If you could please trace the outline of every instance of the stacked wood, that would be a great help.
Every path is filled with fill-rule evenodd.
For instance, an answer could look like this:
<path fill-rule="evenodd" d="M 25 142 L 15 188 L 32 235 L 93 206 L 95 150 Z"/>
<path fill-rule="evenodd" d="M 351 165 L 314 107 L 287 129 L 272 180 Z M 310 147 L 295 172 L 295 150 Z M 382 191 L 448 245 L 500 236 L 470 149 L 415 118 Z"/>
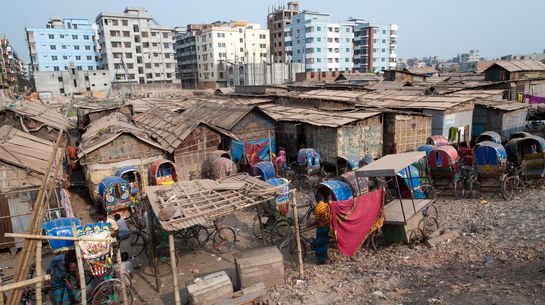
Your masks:
<path fill-rule="evenodd" d="M 243 289 L 258 283 L 262 282 L 268 287 L 285 283 L 284 276 L 284 272 L 283 257 L 280 251 L 274 246 L 261 248 L 241 253 L 234 254 L 235 265 L 235 269 L 237 277 L 236 282 L 238 288 Z"/>
<path fill-rule="evenodd" d="M 189 297 L 191 304 L 196 305 L 209 304 L 215 300 L 225 297 L 230 297 L 233 292 L 233 286 L 231 281 L 225 271 L 214 273 L 206 276 L 201 279 L 196 279 L 195 283 L 187 286 Z"/>

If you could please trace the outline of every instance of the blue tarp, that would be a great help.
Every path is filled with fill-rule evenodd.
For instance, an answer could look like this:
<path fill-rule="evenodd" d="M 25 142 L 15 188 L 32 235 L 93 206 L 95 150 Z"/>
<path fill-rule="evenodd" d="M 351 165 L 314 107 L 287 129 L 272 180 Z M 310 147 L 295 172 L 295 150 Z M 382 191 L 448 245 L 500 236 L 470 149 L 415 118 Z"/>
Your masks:
<path fill-rule="evenodd" d="M 77 228 L 80 224 L 80 220 L 76 218 L 61 218 L 57 219 L 51 220 L 42 224 L 42 229 L 47 236 L 64 237 L 72 237 L 75 235 L 72 231 L 72 223 Z M 52 249 L 54 254 L 56 254 L 68 251 L 74 249 L 74 241 L 64 240 L 49 240 L 49 243 Z"/>
<path fill-rule="evenodd" d="M 426 156 L 428 156 L 430 152 L 434 150 L 436 147 L 434 145 L 430 145 L 428 144 L 426 145 L 422 145 L 418 147 L 418 151 L 424 151 L 426 152 Z"/>
<path fill-rule="evenodd" d="M 275 178 L 276 174 L 275 168 L 272 162 L 268 161 L 261 161 L 256 164 L 256 171 L 255 169 L 256 176 L 260 176 L 261 178 L 260 179 L 264 181 L 266 181 L 270 179 Z M 250 176 L 254 173 L 253 169 L 250 169 Z"/>
<path fill-rule="evenodd" d="M 317 188 L 317 192 L 323 193 L 324 188 L 328 190 L 333 196 L 332 200 L 337 201 L 347 200 L 353 198 L 352 191 L 350 187 L 347 183 L 341 181 L 331 180 L 327 180 L 329 181 L 324 181 L 319 184 Z M 327 199 L 327 196 L 324 196 L 324 199 Z"/>
<path fill-rule="evenodd" d="M 409 165 L 411 166 L 405 168 L 400 171 L 398 175 L 403 178 L 403 182 L 407 187 L 409 189 L 413 186 L 411 191 L 413 198 L 417 199 L 421 199 L 426 198 L 420 187 L 421 181 L 419 171 L 417 167 L 413 165 Z"/>
<path fill-rule="evenodd" d="M 507 157 L 506 151 L 502 145 L 489 141 L 485 141 L 478 144 L 474 149 L 475 161 L 477 165 L 499 165 L 501 161 L 506 161 Z"/>
<path fill-rule="evenodd" d="M 231 147 L 231 151 L 232 159 L 235 163 L 239 163 L 243 159 L 244 153 L 244 143 L 251 144 L 261 144 L 269 142 L 269 138 L 260 139 L 251 141 L 232 141 Z M 259 160 L 264 161 L 270 161 L 270 151 L 272 146 L 273 153 L 276 149 L 276 143 L 274 135 L 271 139 L 270 145 L 267 145 L 264 149 L 259 152 Z"/>

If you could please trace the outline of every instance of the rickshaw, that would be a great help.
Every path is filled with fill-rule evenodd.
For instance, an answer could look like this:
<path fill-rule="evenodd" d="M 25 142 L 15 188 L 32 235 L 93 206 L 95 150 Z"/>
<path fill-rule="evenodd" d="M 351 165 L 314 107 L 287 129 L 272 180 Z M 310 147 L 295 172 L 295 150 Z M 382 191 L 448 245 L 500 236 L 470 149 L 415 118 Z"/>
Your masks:
<path fill-rule="evenodd" d="M 343 182 L 350 186 L 350 188 L 354 196 L 359 196 L 368 193 L 370 189 L 370 182 L 368 178 L 364 177 L 356 177 L 355 173 L 354 171 L 350 171 L 343 174 L 339 177 L 339 181 Z"/>
<path fill-rule="evenodd" d="M 426 152 L 426 157 L 428 156 L 430 152 L 434 150 L 437 146 L 428 144 L 424 145 L 419 146 L 417 150 L 420 151 Z"/>
<path fill-rule="evenodd" d="M 120 168 L 115 172 L 115 176 L 121 177 L 130 184 L 131 188 L 131 193 L 134 193 L 135 188 L 137 192 L 135 196 L 136 200 L 140 200 L 139 198 L 142 193 L 142 177 L 138 167 L 136 166 L 125 166 Z"/>
<path fill-rule="evenodd" d="M 501 144 L 501 137 L 497 132 L 491 131 L 486 131 L 482 133 L 476 138 L 476 144 L 480 143 L 484 141 L 488 141 L 493 142 L 497 144 Z"/>
<path fill-rule="evenodd" d="M 331 180 L 327 181 L 320 182 L 316 189 L 316 194 L 320 193 L 323 197 L 325 202 L 340 201 L 351 199 L 353 198 L 352 190 L 350 186 L 346 183 L 342 181 L 336 180 Z"/>
<path fill-rule="evenodd" d="M 531 133 L 525 132 L 514 132 L 516 133 L 512 133 L 509 138 L 509 141 L 513 139 L 520 138 L 530 137 L 533 136 Z"/>
<path fill-rule="evenodd" d="M 131 188 L 128 182 L 124 179 L 118 176 L 109 176 L 102 179 L 98 185 L 99 201 L 100 206 L 105 209 L 108 214 L 113 215 L 119 213 L 122 217 L 127 218 L 130 216 L 130 209 L 134 206 L 135 202 L 131 198 Z"/>
<path fill-rule="evenodd" d="M 261 161 L 256 164 L 255 169 L 250 168 L 249 173 L 251 176 L 255 176 L 260 178 L 260 180 L 265 181 L 272 179 L 276 177 L 276 172 L 275 167 L 273 163 L 269 161 Z"/>
<path fill-rule="evenodd" d="M 237 168 L 235 163 L 230 159 L 223 157 L 218 157 L 213 161 L 212 168 L 212 179 L 219 180 L 217 179 L 222 179 L 231 175 L 233 175 L 237 173 Z"/>
<path fill-rule="evenodd" d="M 103 239 L 104 241 L 79 241 L 81 255 L 83 260 L 87 287 L 87 303 L 92 305 L 107 304 L 123 304 L 122 287 L 121 280 L 115 276 L 119 273 L 113 271 L 112 241 L 110 225 L 106 223 L 96 223 L 81 225 L 79 219 L 71 218 L 61 218 L 44 223 L 42 227 L 46 235 L 51 236 L 74 236 L 98 239 Z M 81 291 L 78 287 L 79 281 L 77 277 L 74 273 L 67 272 L 66 278 L 62 281 L 51 284 L 55 291 L 54 295 L 57 302 L 61 304 L 79 304 L 81 297 Z M 74 249 L 74 241 L 70 241 L 50 240 L 50 244 L 54 254 L 64 254 Z M 133 299 L 130 278 L 126 277 L 126 294 L 129 305 L 133 303 Z M 73 226 L 77 232 L 72 231 Z"/>
<path fill-rule="evenodd" d="M 404 241 L 410 244 L 427 237 L 439 228 L 437 208 L 433 205 L 435 201 L 435 192 L 432 186 L 427 184 L 415 185 L 420 182 L 421 177 L 414 177 L 419 173 L 414 164 L 427 155 L 423 150 L 398 154 L 387 155 L 367 166 L 356 171 L 357 177 L 378 178 L 384 178 L 382 187 L 386 188 L 384 211 L 384 224 L 381 229 L 385 239 L 391 241 Z"/>
<path fill-rule="evenodd" d="M 504 190 L 504 182 L 507 178 L 507 154 L 505 148 L 500 144 L 489 141 L 484 141 L 477 144 L 474 149 L 474 165 L 476 168 L 477 176 L 470 182 L 470 192 L 478 191 L 482 191 L 485 189 L 499 189 L 504 199 L 508 199 L 506 193 L 513 191 L 510 189 Z"/>
<path fill-rule="evenodd" d="M 436 147 L 445 146 L 449 144 L 448 138 L 442 135 L 433 135 L 429 137 L 428 136 L 426 143 L 428 145 L 432 145 Z"/>
<path fill-rule="evenodd" d="M 525 183 L 532 179 L 542 179 L 545 172 L 545 140 L 539 136 L 527 135 L 526 136 L 512 139 L 507 143 L 506 148 L 508 164 L 508 171 L 509 177 L 503 182 L 503 187 L 508 198 L 513 198 L 516 192 L 524 191 Z"/>
<path fill-rule="evenodd" d="M 362 165 L 362 161 L 363 161 L 357 153 L 352 153 L 354 154 L 347 154 L 342 156 L 338 156 L 336 159 L 336 172 L 337 176 L 341 176 L 343 174 L 347 172 L 356 170 L 357 169 Z"/>
<path fill-rule="evenodd" d="M 150 170 L 150 185 L 171 185 L 177 182 L 177 178 L 176 167 L 174 163 L 169 160 L 162 159 L 156 161 L 151 165 Z"/>
<path fill-rule="evenodd" d="M 303 148 L 305 149 L 300 149 L 297 156 L 297 160 L 292 168 L 294 171 L 296 176 L 296 180 L 301 190 L 306 193 L 309 193 L 311 189 L 320 183 L 323 178 L 321 165 L 320 162 L 320 155 L 315 149 L 311 148 Z"/>
<path fill-rule="evenodd" d="M 203 162 L 202 171 L 202 176 L 205 178 L 211 179 L 215 179 L 213 170 L 214 168 L 214 164 L 215 160 L 221 157 L 222 158 L 231 160 L 231 156 L 229 152 L 221 150 L 217 150 L 209 153 L 205 162 Z"/>
<path fill-rule="evenodd" d="M 464 187 L 464 183 L 458 183 L 459 158 L 457 150 L 452 146 L 451 145 L 438 147 L 431 151 L 427 157 L 427 161 L 431 183 L 436 189 L 454 190 L 456 193 L 460 192 L 463 196 Z"/>

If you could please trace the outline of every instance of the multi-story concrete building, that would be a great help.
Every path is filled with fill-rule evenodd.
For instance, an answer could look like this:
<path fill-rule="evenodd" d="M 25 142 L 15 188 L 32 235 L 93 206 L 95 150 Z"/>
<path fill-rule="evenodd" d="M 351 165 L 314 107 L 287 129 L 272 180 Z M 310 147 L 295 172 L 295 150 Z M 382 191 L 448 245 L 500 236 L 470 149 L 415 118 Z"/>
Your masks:
<path fill-rule="evenodd" d="M 382 24 L 370 22 L 360 19 L 350 19 L 349 21 L 354 25 L 354 70 L 361 72 L 373 72 L 375 73 L 391 69 L 395 69 L 397 64 L 397 46 L 398 24 Z"/>
<path fill-rule="evenodd" d="M 4 34 L 0 34 L 0 97 L 2 96 L 5 90 L 17 91 L 21 91 L 26 88 L 21 88 L 27 84 L 22 84 L 21 80 L 25 80 L 27 76 L 25 76 L 22 68 L 23 64 L 16 52 L 13 49 L 8 40 Z"/>
<path fill-rule="evenodd" d="M 175 58 L 177 62 L 178 72 L 178 78 L 181 80 L 182 88 L 196 89 L 198 81 L 198 66 L 196 46 L 196 38 L 201 32 L 205 25 L 201 24 L 188 24 L 186 30 L 176 32 L 175 39 Z"/>
<path fill-rule="evenodd" d="M 78 70 L 76 66 L 72 63 L 67 70 L 50 72 L 42 71 L 38 71 L 34 72 L 34 76 L 36 91 L 41 97 L 45 99 L 58 96 L 64 96 L 79 95 L 92 96 L 98 98 L 106 98 L 111 86 L 112 77 L 110 71 L 106 70 L 88 70 L 84 71 Z"/>
<path fill-rule="evenodd" d="M 170 27 L 159 26 L 152 17 L 145 9 L 128 7 L 121 13 L 111 13 L 101 12 L 96 19 L 98 27 L 98 38 L 100 50 L 99 56 L 100 66 L 113 72 L 116 82 L 137 82 L 141 84 L 160 82 L 172 83 L 175 78 L 174 39 L 174 28 Z"/>
<path fill-rule="evenodd" d="M 272 8 L 267 17 L 267 27 L 270 32 L 270 42 L 271 54 L 275 63 L 282 63 L 286 62 L 286 56 L 284 40 L 284 34 L 291 24 L 293 16 L 299 14 L 299 2 L 295 1 L 287 2 L 287 7 L 283 6 L 275 7 Z"/>
<path fill-rule="evenodd" d="M 261 28 L 259 24 L 244 22 L 246 21 L 234 21 L 227 23 L 215 23 L 204 28 L 200 34 L 196 35 L 196 48 L 197 52 L 199 88 L 218 88 L 230 86 L 228 73 L 239 73 L 234 69 L 229 69 L 229 66 L 245 63 L 262 63 L 269 60 L 270 51 L 269 46 L 269 31 Z"/>
<path fill-rule="evenodd" d="M 351 25 L 330 21 L 329 14 L 325 14 L 316 12 L 303 11 L 302 13 L 295 15 L 289 28 L 285 33 L 285 43 L 288 59 L 296 63 L 305 63 L 305 71 L 312 71 L 316 72 L 325 71 L 350 71 L 353 67 L 353 48 L 352 44 L 353 38 L 353 29 Z"/>
<path fill-rule="evenodd" d="M 78 70 L 96 70 L 98 65 L 98 57 L 96 39 L 96 26 L 86 19 L 52 17 L 45 28 L 26 28 L 26 32 L 31 62 L 34 71 L 67 71 L 70 65 L 75 65 Z"/>

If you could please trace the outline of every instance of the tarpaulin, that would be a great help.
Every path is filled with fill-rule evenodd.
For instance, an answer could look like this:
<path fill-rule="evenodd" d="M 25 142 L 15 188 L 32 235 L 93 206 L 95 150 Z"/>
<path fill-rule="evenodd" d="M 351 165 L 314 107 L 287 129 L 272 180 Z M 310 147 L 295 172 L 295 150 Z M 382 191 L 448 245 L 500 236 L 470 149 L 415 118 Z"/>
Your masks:
<path fill-rule="evenodd" d="M 381 188 L 377 190 L 349 200 L 339 201 L 332 202 L 331 207 L 332 220 L 331 225 L 333 229 L 339 251 L 347 256 L 352 256 L 356 253 L 368 236 L 371 233 L 379 229 L 382 225 L 384 220 L 383 212 L 384 190 L 385 189 Z"/>
<path fill-rule="evenodd" d="M 263 149 L 259 151 L 257 155 L 259 160 L 263 161 L 266 160 L 270 161 L 270 157 L 271 147 L 274 152 L 276 150 L 276 143 L 275 138 L 274 136 L 270 138 L 266 138 L 250 141 L 232 141 L 231 149 L 232 159 L 235 163 L 239 163 L 243 158 L 245 152 L 244 148 L 245 144 L 251 144 L 262 145 L 267 142 L 267 145 Z M 271 143 L 268 143 L 270 139 Z"/>
<path fill-rule="evenodd" d="M 545 97 L 540 96 L 536 96 L 527 94 L 525 94 L 523 100 L 528 100 L 529 104 L 545 104 Z"/>

